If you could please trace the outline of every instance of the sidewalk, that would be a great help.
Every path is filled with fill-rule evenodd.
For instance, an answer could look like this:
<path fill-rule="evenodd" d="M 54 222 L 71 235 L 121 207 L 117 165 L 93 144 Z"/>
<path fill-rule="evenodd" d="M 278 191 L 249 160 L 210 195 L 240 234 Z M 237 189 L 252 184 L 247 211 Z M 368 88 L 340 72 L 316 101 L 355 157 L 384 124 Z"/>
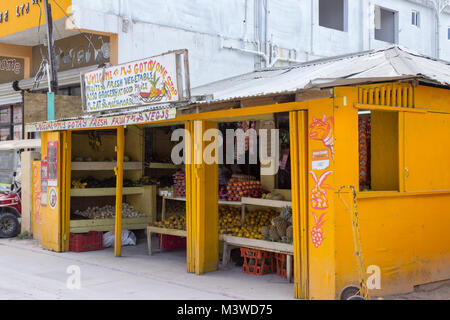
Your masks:
<path fill-rule="evenodd" d="M 239 267 L 226 271 L 220 271 L 198 276 L 186 272 L 185 250 L 160 253 L 148 257 L 145 240 L 141 239 L 137 247 L 123 247 L 123 258 L 114 258 L 112 248 L 99 251 L 83 253 L 54 253 L 40 248 L 36 242 L 31 240 L 14 240 L 0 240 L 0 299 L 136 299 L 178 299 L 182 300 L 199 299 L 213 300 L 218 299 L 235 299 L 239 300 L 250 299 L 260 300 L 269 299 L 293 299 L 293 285 L 275 274 L 260 277 L 244 274 Z M 73 265 L 79 266 L 81 270 L 81 290 L 71 290 L 67 288 L 66 283 L 69 276 L 67 268 Z"/>

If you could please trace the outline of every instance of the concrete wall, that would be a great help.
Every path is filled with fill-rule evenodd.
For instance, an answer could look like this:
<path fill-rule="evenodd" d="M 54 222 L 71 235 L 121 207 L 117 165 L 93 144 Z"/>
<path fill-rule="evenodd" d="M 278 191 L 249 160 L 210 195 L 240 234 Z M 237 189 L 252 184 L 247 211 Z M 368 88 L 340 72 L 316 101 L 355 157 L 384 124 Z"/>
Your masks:
<path fill-rule="evenodd" d="M 47 94 L 39 94 L 24 92 L 24 123 L 29 123 L 45 121 L 47 120 Z M 55 95 L 55 119 L 62 119 L 82 116 L 82 104 L 81 97 L 73 96 Z"/>
<path fill-rule="evenodd" d="M 21 232 L 26 232 L 24 231 L 32 232 L 32 191 L 33 193 L 32 184 L 33 177 L 32 166 L 32 162 L 35 160 L 40 160 L 40 153 L 34 152 L 26 151 L 21 154 L 21 175 L 22 195 L 21 193 L 22 201 L 22 207 Z"/>
<path fill-rule="evenodd" d="M 297 61 L 302 61 L 389 46 L 387 42 L 375 40 L 375 6 L 380 6 L 398 12 L 398 43 L 426 55 L 436 56 L 436 35 L 434 11 L 425 5 L 426 1 L 416 0 L 357 0 L 347 1 L 347 31 L 341 31 L 319 26 L 319 0 L 235 0 L 219 1 L 197 0 L 186 1 L 174 0 L 161 1 L 119 0 L 73 0 L 73 15 L 76 26 L 82 29 L 117 34 L 119 40 L 118 59 L 120 63 L 150 56 L 170 50 L 184 48 L 189 48 L 192 86 L 196 86 L 250 71 L 269 65 L 278 56 Z M 441 15 L 440 31 L 441 59 L 450 60 L 450 43 L 447 39 L 447 28 L 450 24 L 450 16 L 446 10 Z M 411 24 L 411 13 L 412 9 L 420 11 L 421 24 L 419 28 Z M 262 52 L 260 56 L 248 52 L 249 50 Z M 283 60 L 277 62 L 276 66 L 289 63 Z M 271 56 L 266 61 L 261 55 Z"/>

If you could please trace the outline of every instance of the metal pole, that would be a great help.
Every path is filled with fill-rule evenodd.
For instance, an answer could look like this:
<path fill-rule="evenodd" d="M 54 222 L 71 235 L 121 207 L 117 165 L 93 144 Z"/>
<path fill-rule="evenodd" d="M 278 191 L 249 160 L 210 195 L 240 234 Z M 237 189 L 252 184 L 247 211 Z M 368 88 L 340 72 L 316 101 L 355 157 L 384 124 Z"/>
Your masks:
<path fill-rule="evenodd" d="M 51 78 L 49 92 L 57 93 L 58 88 L 58 84 L 56 66 L 56 56 L 54 44 L 53 31 L 53 21 L 52 16 L 51 7 L 48 2 L 48 0 L 44 0 L 44 8 L 47 27 L 48 50 L 48 54 L 50 71 L 49 77 Z"/>

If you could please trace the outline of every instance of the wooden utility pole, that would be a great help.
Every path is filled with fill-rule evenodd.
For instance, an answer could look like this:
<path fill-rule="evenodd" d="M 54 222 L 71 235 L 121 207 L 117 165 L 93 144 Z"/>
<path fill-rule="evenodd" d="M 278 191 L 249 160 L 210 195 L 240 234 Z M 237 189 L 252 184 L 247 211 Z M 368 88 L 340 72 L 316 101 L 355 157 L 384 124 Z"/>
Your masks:
<path fill-rule="evenodd" d="M 52 16 L 51 7 L 48 2 L 48 0 L 44 0 L 45 13 L 47 28 L 48 49 L 49 69 L 50 85 L 49 92 L 57 93 L 58 87 L 58 83 L 56 65 L 56 56 L 54 44 L 53 31 L 53 21 Z"/>

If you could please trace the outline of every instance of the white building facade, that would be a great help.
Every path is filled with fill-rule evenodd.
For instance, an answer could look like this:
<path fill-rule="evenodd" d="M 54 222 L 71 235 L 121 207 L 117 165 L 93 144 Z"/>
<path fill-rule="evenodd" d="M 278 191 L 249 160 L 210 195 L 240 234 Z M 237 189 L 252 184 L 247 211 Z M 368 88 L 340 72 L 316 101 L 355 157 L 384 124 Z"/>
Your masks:
<path fill-rule="evenodd" d="M 118 35 L 118 57 L 119 63 L 138 59 L 175 49 L 185 48 L 189 50 L 191 76 L 191 84 L 195 86 L 265 67 L 275 66 L 384 47 L 397 44 L 407 47 L 419 53 L 450 61 L 450 14 L 449 1 L 409 0 L 231 0 L 221 1 L 199 0 L 168 0 L 164 1 L 150 0 L 73 0 L 71 27 Z"/>
<path fill-rule="evenodd" d="M 115 44 L 111 39 L 111 47 L 115 52 L 116 60 L 111 62 L 123 63 L 178 49 L 189 49 L 191 87 L 195 87 L 257 69 L 375 49 L 398 44 L 423 54 L 450 61 L 450 0 L 215 0 L 70 0 L 49 0 L 55 14 L 64 10 L 64 18 L 55 19 L 55 40 L 77 35 L 81 32 L 99 35 L 114 36 Z M 0 37 L 0 44 L 35 46 L 42 45 L 46 30 L 43 24 L 39 35 L 37 27 Z M 69 50 L 58 59 L 76 58 L 76 52 L 71 55 Z M 30 1 L 30 12 L 39 11 L 34 1 Z M 6 0 L 11 3 L 10 16 L 15 12 L 15 0 Z"/>

